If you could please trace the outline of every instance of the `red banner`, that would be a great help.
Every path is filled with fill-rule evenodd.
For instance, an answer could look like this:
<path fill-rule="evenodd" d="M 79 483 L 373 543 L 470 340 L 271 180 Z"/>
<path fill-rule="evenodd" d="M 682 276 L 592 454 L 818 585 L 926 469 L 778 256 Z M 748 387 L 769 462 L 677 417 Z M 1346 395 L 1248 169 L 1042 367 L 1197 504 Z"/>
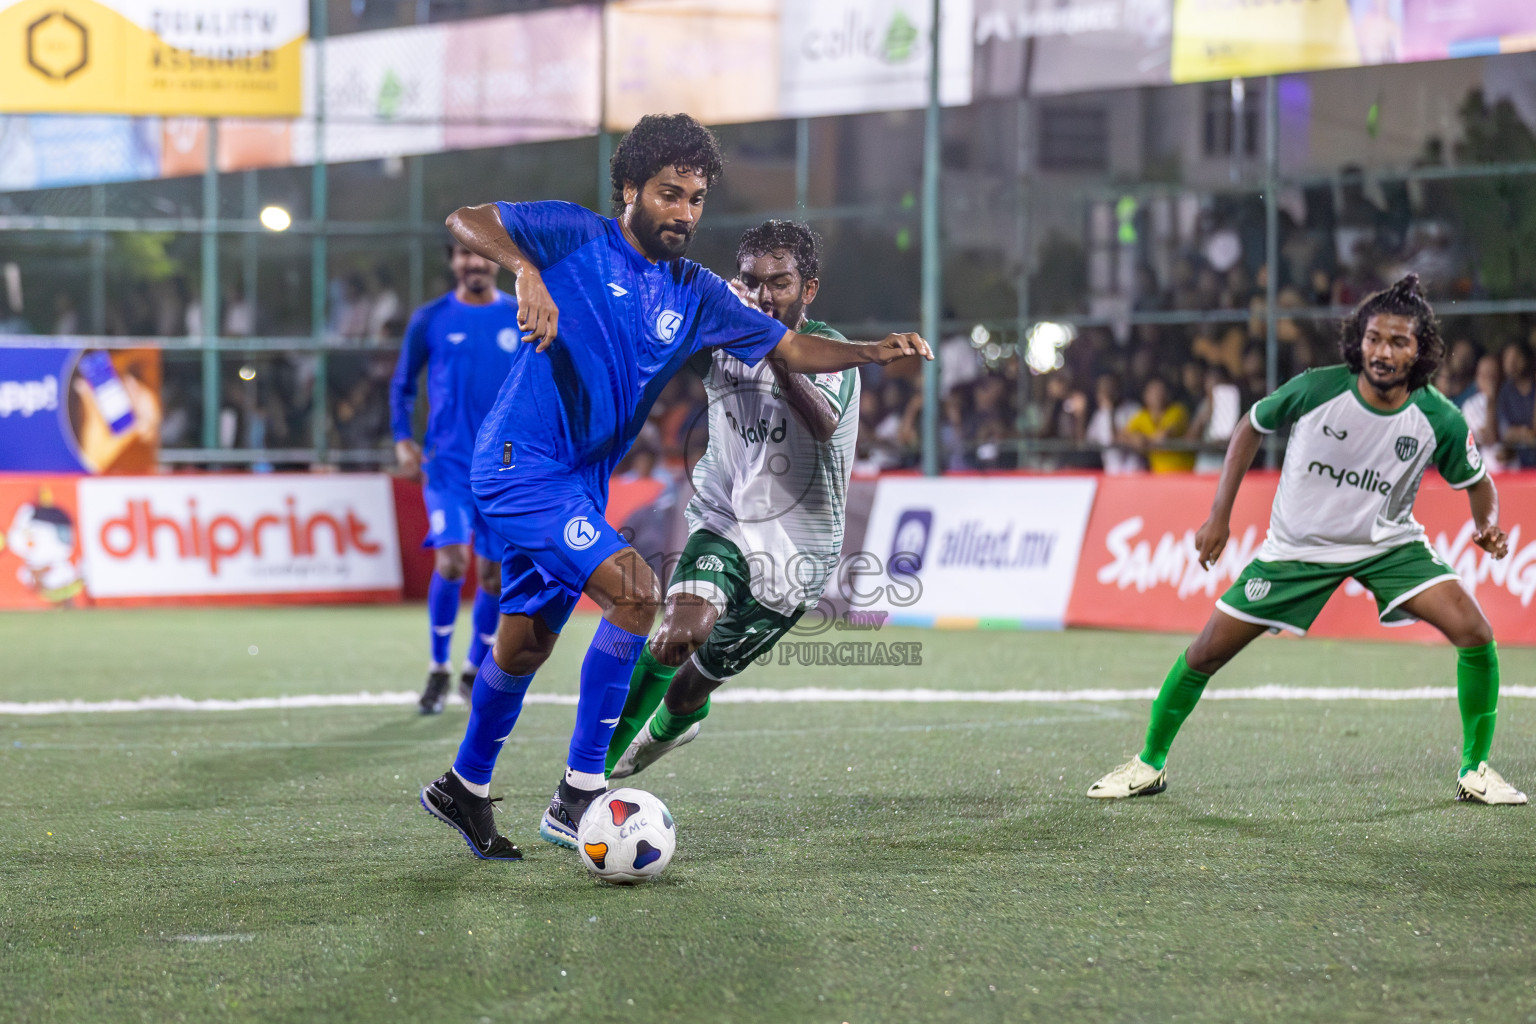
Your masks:
<path fill-rule="evenodd" d="M 1253 472 L 1244 483 L 1233 511 L 1231 539 L 1217 564 L 1208 572 L 1197 565 L 1194 535 L 1208 513 L 1217 486 L 1215 476 L 1102 477 L 1085 540 L 1067 618 L 1068 625 L 1196 633 L 1203 627 L 1219 597 L 1257 553 L 1263 541 L 1279 475 Z M 1536 644 L 1536 618 L 1530 608 L 1536 592 L 1536 475 L 1519 474 L 1497 477 L 1502 525 L 1510 533 L 1510 555 L 1497 562 L 1470 542 L 1473 530 L 1467 498 L 1430 473 L 1418 497 L 1414 510 L 1436 551 L 1455 568 L 1488 617 L 1502 643 Z M 1439 633 L 1423 623 L 1386 631 L 1377 620 L 1374 598 L 1352 579 L 1335 593 L 1310 631 L 1311 635 L 1373 639 L 1438 641 Z"/>

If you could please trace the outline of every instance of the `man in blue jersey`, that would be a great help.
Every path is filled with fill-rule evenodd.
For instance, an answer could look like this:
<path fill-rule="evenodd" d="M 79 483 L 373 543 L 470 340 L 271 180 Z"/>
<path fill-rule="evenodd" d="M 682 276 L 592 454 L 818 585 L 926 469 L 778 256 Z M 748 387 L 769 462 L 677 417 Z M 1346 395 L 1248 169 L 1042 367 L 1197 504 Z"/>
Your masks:
<path fill-rule="evenodd" d="M 471 478 L 478 510 L 504 543 L 500 624 L 492 652 L 475 682 L 467 733 L 452 768 L 422 790 L 421 802 L 428 812 L 458 829 L 478 857 L 517 861 L 522 853 L 494 827 L 488 789 L 495 760 L 514 725 L 533 674 L 548 657 L 580 594 L 591 596 L 604 615 L 582 664 L 576 720 L 564 774 L 540 823 L 540 835 L 559 846 L 574 847 L 581 815 L 605 787 L 604 760 L 612 731 L 622 712 L 630 678 L 662 600 L 658 581 L 646 563 L 603 518 L 610 474 L 638 434 L 659 391 L 690 356 L 719 347 L 752 366 L 769 357 L 792 373 L 824 373 L 916 355 L 933 358 L 925 341 L 913 334 L 893 334 L 876 343 L 856 343 L 797 333 L 738 298 L 720 277 L 684 258 L 708 193 L 724 166 L 714 135 L 688 115 L 649 115 L 615 149 L 610 176 L 617 219 L 607 219 L 565 202 L 498 203 L 458 210 L 448 218 L 449 228 L 466 246 L 514 273 L 524 343 L 538 346 L 516 362 L 477 438 Z"/>
<path fill-rule="evenodd" d="M 477 671 L 495 635 L 499 613 L 501 542 L 478 518 L 470 488 L 470 463 L 475 437 L 521 345 L 515 300 L 496 288 L 497 265 L 454 241 L 447 252 L 456 283 L 454 290 L 419 308 L 411 317 L 390 389 L 391 417 L 397 460 L 404 476 L 424 480 L 423 492 L 430 528 L 422 546 L 434 548 L 434 570 L 429 585 L 430 657 L 428 679 L 418 705 L 423 715 L 442 712 L 451 680 L 450 648 L 472 541 L 476 555 L 479 584 L 472 612 L 473 633 L 460 678 L 460 693 L 468 703 Z M 424 451 L 413 438 L 413 413 L 422 366 L 427 368 L 428 419 Z"/>

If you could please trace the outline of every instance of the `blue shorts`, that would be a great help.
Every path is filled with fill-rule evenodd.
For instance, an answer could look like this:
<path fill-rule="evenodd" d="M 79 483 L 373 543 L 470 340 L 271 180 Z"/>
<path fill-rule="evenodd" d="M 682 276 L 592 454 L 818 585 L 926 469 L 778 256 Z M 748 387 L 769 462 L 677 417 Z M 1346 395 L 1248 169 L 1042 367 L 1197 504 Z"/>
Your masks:
<path fill-rule="evenodd" d="M 423 484 L 423 497 L 428 516 L 428 532 L 421 547 L 434 549 L 448 546 L 473 544 L 476 556 L 498 562 L 503 558 L 503 543 L 485 523 L 477 510 L 468 482 L 445 474 L 436 478 L 429 474 Z"/>
<path fill-rule="evenodd" d="M 592 572 L 612 555 L 630 546 L 605 519 L 597 499 L 575 474 L 555 468 L 521 474 L 515 481 L 475 489 L 476 508 L 503 545 L 501 613 L 541 617 L 550 631 L 561 632 Z"/>

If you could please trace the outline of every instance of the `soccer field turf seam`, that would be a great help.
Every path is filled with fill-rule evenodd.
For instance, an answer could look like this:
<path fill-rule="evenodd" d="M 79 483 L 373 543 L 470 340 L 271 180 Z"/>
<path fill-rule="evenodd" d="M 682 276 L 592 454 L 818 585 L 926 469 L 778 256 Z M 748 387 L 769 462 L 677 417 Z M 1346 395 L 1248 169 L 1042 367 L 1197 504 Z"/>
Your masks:
<path fill-rule="evenodd" d="M 1056 704 L 1149 701 L 1157 696 L 1156 688 L 1114 689 L 972 691 L 928 689 L 837 689 L 803 687 L 784 689 L 745 688 L 724 690 L 711 697 L 716 704 L 852 703 L 915 703 Z M 127 700 L 0 702 L 0 715 L 25 716 L 89 713 L 119 713 L 147 711 L 213 712 L 323 708 L 404 706 L 419 702 L 416 692 L 363 692 L 348 694 L 322 694 L 236 699 L 191 699 L 179 696 L 150 697 Z M 1205 701 L 1238 700 L 1279 701 L 1364 701 L 1387 702 L 1455 699 L 1455 687 L 1373 688 L 1347 687 L 1301 687 L 1269 685 L 1249 688 L 1210 689 L 1201 697 Z M 574 706 L 578 698 L 568 694 L 527 694 L 526 704 Z M 1509 685 L 1500 689 L 1501 698 L 1536 698 L 1536 686 Z"/>

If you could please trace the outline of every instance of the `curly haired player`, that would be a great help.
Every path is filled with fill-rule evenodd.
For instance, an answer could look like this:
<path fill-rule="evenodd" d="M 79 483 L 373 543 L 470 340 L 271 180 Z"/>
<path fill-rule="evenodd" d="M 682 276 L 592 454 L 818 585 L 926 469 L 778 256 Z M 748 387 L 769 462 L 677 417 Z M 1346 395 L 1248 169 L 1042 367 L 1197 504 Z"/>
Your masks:
<path fill-rule="evenodd" d="M 1479 546 L 1497 559 L 1507 555 L 1508 539 L 1498 524 L 1498 497 L 1459 409 L 1428 385 L 1444 353 L 1433 310 L 1420 291 L 1417 275 L 1408 274 L 1390 288 L 1367 297 L 1345 322 L 1339 345 L 1345 364 L 1304 372 L 1252 407 L 1229 445 L 1211 515 L 1195 536 L 1202 566 L 1216 561 L 1229 538 L 1231 513 L 1240 484 L 1263 438 L 1288 423 L 1292 428 L 1264 546 L 1221 599 L 1203 631 L 1175 663 L 1155 698 L 1142 752 L 1095 783 L 1086 794 L 1096 799 L 1154 795 L 1167 787 L 1167 751 L 1211 676 L 1266 630 L 1305 633 L 1336 588 L 1351 576 L 1374 594 L 1383 625 L 1423 620 L 1438 628 L 1457 649 L 1458 703 L 1463 725 L 1463 751 L 1455 799 L 1491 804 L 1525 804 L 1528 798 L 1487 765 L 1495 723 L 1499 680 L 1498 653 L 1490 625 L 1451 567 L 1436 555 L 1411 511 L 1422 477 L 1432 462 L 1450 486 L 1467 491 Z"/>
<path fill-rule="evenodd" d="M 611 166 L 615 220 L 562 202 L 501 202 L 456 210 L 448 219 L 449 230 L 467 248 L 513 273 L 524 346 L 479 432 L 469 474 L 476 510 L 504 545 L 499 625 L 493 647 L 475 679 L 465 737 L 452 767 L 421 792 L 426 810 L 457 829 L 480 858 L 517 861 L 522 852 L 495 828 L 489 790 L 494 764 L 516 722 L 534 673 L 547 660 L 581 593 L 592 597 L 604 614 L 583 661 L 575 723 L 564 772 L 538 828 L 546 841 L 574 849 L 581 815 L 605 787 L 604 760 L 635 668 L 661 602 L 659 582 L 641 557 L 604 518 L 610 476 L 637 436 L 661 388 L 694 354 L 722 348 L 750 367 L 770 356 L 790 371 L 814 374 L 932 354 L 924 340 L 906 333 L 862 345 L 795 331 L 741 300 L 723 280 L 684 257 L 724 163 L 713 133 L 688 115 L 647 115 L 618 145 Z"/>

